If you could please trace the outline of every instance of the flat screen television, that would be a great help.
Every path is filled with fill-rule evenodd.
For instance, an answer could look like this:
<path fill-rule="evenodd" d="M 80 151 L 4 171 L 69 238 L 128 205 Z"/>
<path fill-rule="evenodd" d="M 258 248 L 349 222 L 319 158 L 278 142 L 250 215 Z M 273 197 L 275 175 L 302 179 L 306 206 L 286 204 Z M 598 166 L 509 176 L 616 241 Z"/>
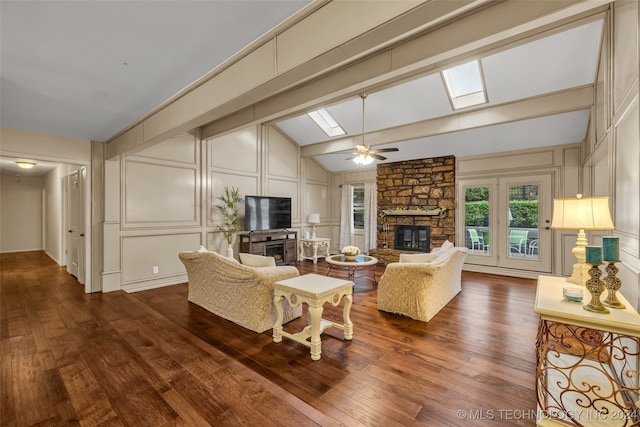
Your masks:
<path fill-rule="evenodd" d="M 291 227 L 291 198 L 283 197 L 253 196 L 245 196 L 245 230 L 250 231 L 259 231 L 287 229 Z"/>

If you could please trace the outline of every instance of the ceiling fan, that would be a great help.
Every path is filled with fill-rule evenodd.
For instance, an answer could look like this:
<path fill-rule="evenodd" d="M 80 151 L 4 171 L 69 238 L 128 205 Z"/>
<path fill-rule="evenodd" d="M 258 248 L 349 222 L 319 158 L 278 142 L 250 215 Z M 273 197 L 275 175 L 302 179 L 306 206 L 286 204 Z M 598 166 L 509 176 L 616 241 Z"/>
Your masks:
<path fill-rule="evenodd" d="M 386 160 L 387 158 L 378 153 L 393 152 L 399 151 L 399 148 L 393 148 L 371 149 L 370 145 L 363 144 L 359 144 L 355 146 L 356 151 L 346 160 L 353 160 L 357 163 L 356 159 L 361 158 L 364 160 L 371 156 L 372 160 L 367 163 L 362 164 L 368 164 L 374 159 L 381 160 Z"/>
<path fill-rule="evenodd" d="M 371 149 L 371 146 L 364 143 L 364 138 L 365 132 L 364 128 L 365 112 L 365 99 L 367 96 L 366 92 L 361 94 L 362 102 L 362 143 L 355 145 L 356 151 L 346 160 L 352 160 L 359 165 L 367 165 L 374 161 L 374 159 L 381 160 L 386 160 L 386 158 L 378 153 L 386 152 L 395 152 L 400 150 L 397 148 L 393 148 Z"/>

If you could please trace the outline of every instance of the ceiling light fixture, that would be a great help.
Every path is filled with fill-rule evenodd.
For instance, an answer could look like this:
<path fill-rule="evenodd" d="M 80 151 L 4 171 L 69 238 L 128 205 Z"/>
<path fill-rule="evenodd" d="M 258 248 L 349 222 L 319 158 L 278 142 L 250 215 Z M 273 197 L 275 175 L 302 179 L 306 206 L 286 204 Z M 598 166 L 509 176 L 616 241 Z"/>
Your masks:
<path fill-rule="evenodd" d="M 15 163 L 21 168 L 26 169 L 30 169 L 36 166 L 36 163 L 32 162 L 18 161 Z"/>
<path fill-rule="evenodd" d="M 366 92 L 361 94 L 362 104 L 362 140 L 361 145 L 356 145 L 357 155 L 353 159 L 354 163 L 358 165 L 367 165 L 373 162 L 375 160 L 371 155 L 370 151 L 366 145 L 364 140 L 365 136 L 365 99 L 367 96 Z"/>

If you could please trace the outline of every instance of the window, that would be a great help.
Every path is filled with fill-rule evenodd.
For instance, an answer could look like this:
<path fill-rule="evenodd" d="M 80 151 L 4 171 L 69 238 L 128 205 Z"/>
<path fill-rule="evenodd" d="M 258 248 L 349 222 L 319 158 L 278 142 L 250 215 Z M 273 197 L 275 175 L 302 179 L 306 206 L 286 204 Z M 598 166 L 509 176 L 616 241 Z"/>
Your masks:
<path fill-rule="evenodd" d="M 480 62 L 476 60 L 448 69 L 441 72 L 449 96 L 454 109 L 459 109 L 488 102 L 484 86 Z"/>
<path fill-rule="evenodd" d="M 329 112 L 327 109 L 321 108 L 321 109 L 308 113 L 308 116 L 330 137 L 338 136 L 343 135 L 346 133 L 342 127 L 340 126 Z"/>
<path fill-rule="evenodd" d="M 353 186 L 352 199 L 353 220 L 354 226 L 354 230 L 364 230 L 364 186 Z"/>

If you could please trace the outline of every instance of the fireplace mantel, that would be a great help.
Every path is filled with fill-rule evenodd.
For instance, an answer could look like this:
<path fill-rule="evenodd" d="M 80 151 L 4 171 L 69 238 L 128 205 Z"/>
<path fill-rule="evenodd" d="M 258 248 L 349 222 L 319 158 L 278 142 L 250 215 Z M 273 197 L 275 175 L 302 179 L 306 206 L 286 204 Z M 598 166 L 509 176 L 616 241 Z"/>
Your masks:
<path fill-rule="evenodd" d="M 385 216 L 434 216 L 439 215 L 442 219 L 446 214 L 446 208 L 436 208 L 434 209 L 425 210 L 423 209 L 388 209 L 382 211 Z"/>

